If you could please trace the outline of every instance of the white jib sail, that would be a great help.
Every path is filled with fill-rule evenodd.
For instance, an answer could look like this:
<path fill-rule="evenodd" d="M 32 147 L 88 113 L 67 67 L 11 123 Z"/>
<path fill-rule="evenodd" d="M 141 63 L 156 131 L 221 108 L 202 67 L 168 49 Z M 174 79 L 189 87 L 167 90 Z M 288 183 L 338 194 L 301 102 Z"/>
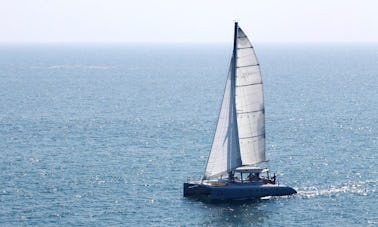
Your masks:
<path fill-rule="evenodd" d="M 237 129 L 235 111 L 235 107 L 234 98 L 232 95 L 232 90 L 231 85 L 233 84 L 231 80 L 232 78 L 232 62 L 230 68 L 225 88 L 223 99 L 219 116 L 216 130 L 210 154 L 208 160 L 205 172 L 205 178 L 208 179 L 208 178 L 222 175 L 232 170 L 241 165 L 240 157 L 240 153 L 238 143 Z"/>
<path fill-rule="evenodd" d="M 237 117 L 240 151 L 242 165 L 250 165 L 265 161 L 265 123 L 264 104 L 262 82 L 259 66 L 253 47 L 244 32 L 238 27 L 237 44 L 237 56 L 236 79 L 236 99 L 235 97 Z"/>

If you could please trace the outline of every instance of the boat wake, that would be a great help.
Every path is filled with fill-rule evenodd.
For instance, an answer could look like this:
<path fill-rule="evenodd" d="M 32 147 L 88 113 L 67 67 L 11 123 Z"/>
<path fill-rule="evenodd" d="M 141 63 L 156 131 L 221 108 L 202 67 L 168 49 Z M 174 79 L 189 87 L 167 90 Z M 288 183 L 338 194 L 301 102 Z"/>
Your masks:
<path fill-rule="evenodd" d="M 349 182 L 334 186 L 334 185 L 327 187 L 321 188 L 323 187 L 304 187 L 296 189 L 297 191 L 297 196 L 303 197 L 304 198 L 308 198 L 320 196 L 327 196 L 331 197 L 336 196 L 347 193 L 348 194 L 355 194 L 363 196 L 366 196 L 377 192 L 377 188 L 378 180 L 366 180 L 368 181 L 356 182 Z"/>

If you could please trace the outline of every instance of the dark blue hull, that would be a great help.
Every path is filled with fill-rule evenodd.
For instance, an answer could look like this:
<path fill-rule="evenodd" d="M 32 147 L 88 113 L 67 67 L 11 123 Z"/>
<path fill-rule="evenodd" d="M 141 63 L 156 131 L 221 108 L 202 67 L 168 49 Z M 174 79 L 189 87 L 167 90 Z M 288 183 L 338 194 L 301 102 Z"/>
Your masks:
<path fill-rule="evenodd" d="M 184 197 L 195 197 L 210 200 L 247 200 L 258 199 L 263 197 L 272 196 L 284 196 L 291 195 L 297 193 L 293 188 L 285 186 L 281 186 L 273 184 L 264 184 L 257 182 L 255 183 L 228 183 L 224 185 L 214 185 L 198 183 L 184 183 Z"/>

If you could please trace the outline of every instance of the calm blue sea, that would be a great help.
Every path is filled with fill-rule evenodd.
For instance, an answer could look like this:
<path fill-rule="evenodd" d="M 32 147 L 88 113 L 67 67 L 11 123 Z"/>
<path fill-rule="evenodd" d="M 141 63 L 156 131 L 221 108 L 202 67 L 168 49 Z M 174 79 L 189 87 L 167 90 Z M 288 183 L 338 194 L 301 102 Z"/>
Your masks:
<path fill-rule="evenodd" d="M 267 154 L 269 161 L 266 166 L 280 175 L 279 182 L 293 187 L 299 192 L 296 196 L 267 199 L 244 203 L 208 204 L 182 197 L 182 184 L 189 176 L 199 178 L 203 172 L 212 140 L 231 54 L 231 45 L 181 44 L 92 44 L 33 44 L 27 45 L 1 44 L 0 52 L 0 226 L 24 225 L 49 226 L 83 225 L 100 226 L 122 225 L 185 226 L 307 226 L 311 225 L 330 226 L 378 226 L 378 44 L 255 44 L 263 75 L 266 106 Z"/>

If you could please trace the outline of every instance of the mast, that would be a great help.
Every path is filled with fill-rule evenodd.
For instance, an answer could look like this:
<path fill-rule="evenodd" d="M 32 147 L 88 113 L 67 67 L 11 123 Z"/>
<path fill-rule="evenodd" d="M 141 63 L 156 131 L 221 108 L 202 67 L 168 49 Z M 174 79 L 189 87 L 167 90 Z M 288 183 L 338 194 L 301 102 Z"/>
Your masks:
<path fill-rule="evenodd" d="M 235 157 L 234 158 L 231 156 L 236 155 L 240 157 L 239 137 L 238 134 L 237 118 L 236 111 L 236 98 L 235 100 L 236 91 L 235 93 L 236 87 L 236 80 L 237 58 L 237 51 L 238 31 L 239 27 L 238 26 L 238 22 L 235 22 L 234 29 L 234 35 L 233 50 L 231 66 L 231 91 L 230 116 L 229 120 L 231 125 L 235 126 L 230 129 L 235 131 L 230 133 L 234 133 L 236 138 L 232 138 L 236 140 L 237 141 L 232 141 L 232 139 L 229 140 L 229 147 L 232 148 L 228 150 L 228 171 L 229 179 L 231 179 L 233 170 L 232 167 L 232 162 Z M 236 143 L 236 147 L 232 147 L 235 146 Z M 234 151 L 236 150 L 237 152 Z"/>

